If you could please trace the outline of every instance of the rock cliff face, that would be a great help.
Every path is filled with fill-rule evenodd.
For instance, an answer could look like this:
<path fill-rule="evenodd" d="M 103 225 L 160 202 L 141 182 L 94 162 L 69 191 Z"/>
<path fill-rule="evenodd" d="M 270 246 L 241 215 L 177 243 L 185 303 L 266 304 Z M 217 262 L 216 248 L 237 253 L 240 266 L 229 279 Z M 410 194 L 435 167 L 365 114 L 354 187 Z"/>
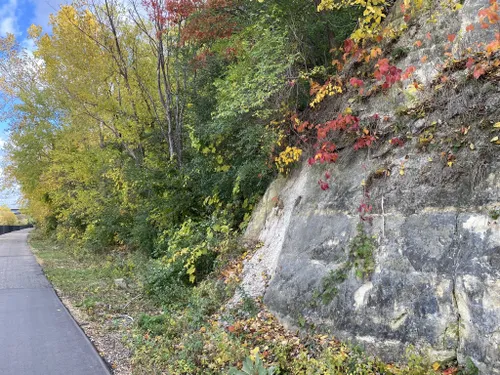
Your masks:
<path fill-rule="evenodd" d="M 500 131 L 492 125 L 500 120 L 500 88 L 498 76 L 477 80 L 471 78 L 465 68 L 454 71 L 446 87 L 436 90 L 431 84 L 439 70 L 447 34 L 456 34 L 453 51 L 475 48 L 477 41 L 491 40 L 494 30 L 481 30 L 476 34 L 465 35 L 466 25 L 477 21 L 477 11 L 488 5 L 488 0 L 466 0 L 459 12 L 445 11 L 446 2 L 432 5 L 391 48 L 406 47 L 430 33 L 437 41 L 425 49 L 412 50 L 397 64 L 402 68 L 412 63 L 418 67 L 416 74 L 426 86 L 425 90 L 409 98 L 404 89 L 393 88 L 388 93 L 350 104 L 355 112 L 367 118 L 376 113 L 393 119 L 380 127 L 379 134 L 388 134 L 395 129 L 408 137 L 404 147 L 395 147 L 381 137 L 375 146 L 368 150 L 353 152 L 348 144 L 335 165 L 309 167 L 306 163 L 286 179 L 281 178 L 274 182 L 256 211 L 247 231 L 247 238 L 260 241 L 263 245 L 245 267 L 243 285 L 249 295 L 263 295 L 265 304 L 286 323 L 293 326 L 309 325 L 345 340 L 351 340 L 387 360 L 401 360 L 408 345 L 413 345 L 436 360 L 456 359 L 463 364 L 469 357 L 483 374 L 500 374 L 500 146 L 489 141 Z M 317 118 L 333 118 L 349 99 L 345 97 L 324 103 Z M 317 180 L 324 179 L 325 170 L 330 172 L 329 189 L 324 191 L 319 188 Z M 373 208 L 360 220 L 359 208 L 362 203 Z M 425 21 L 437 10 L 441 9 L 435 23 Z M 428 55 L 431 64 L 418 63 L 423 55 Z M 391 18 L 398 19 L 397 4 Z M 408 109 L 401 115 L 401 106 Z"/>

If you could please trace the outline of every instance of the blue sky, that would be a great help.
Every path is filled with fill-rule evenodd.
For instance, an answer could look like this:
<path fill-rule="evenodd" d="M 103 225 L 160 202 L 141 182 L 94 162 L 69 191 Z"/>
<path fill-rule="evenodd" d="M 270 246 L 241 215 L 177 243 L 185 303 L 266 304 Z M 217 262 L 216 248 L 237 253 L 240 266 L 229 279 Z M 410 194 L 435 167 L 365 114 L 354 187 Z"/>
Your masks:
<path fill-rule="evenodd" d="M 28 49 L 33 47 L 26 38 L 28 29 L 30 25 L 34 24 L 42 26 L 44 30 L 48 31 L 49 14 L 54 13 L 58 10 L 60 5 L 68 1 L 63 0 L 0 0 L 0 36 L 4 36 L 8 33 L 14 34 L 24 47 Z M 5 204 L 12 206 L 17 206 L 17 200 L 20 194 L 16 192 L 6 192 L 0 190 L 0 205 Z M 0 146 L 8 141 L 7 126 L 6 122 L 0 122 Z M 2 151 L 0 151 L 0 159 L 2 156 Z"/>

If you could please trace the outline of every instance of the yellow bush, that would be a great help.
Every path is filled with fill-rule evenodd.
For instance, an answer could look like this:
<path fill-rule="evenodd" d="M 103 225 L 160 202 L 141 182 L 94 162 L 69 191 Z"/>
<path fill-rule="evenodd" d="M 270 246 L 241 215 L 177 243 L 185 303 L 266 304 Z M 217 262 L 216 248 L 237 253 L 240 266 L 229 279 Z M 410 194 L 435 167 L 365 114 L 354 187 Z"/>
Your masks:
<path fill-rule="evenodd" d="M 14 225 L 18 224 L 18 220 L 16 216 L 8 207 L 4 206 L 0 206 L 0 225 Z"/>

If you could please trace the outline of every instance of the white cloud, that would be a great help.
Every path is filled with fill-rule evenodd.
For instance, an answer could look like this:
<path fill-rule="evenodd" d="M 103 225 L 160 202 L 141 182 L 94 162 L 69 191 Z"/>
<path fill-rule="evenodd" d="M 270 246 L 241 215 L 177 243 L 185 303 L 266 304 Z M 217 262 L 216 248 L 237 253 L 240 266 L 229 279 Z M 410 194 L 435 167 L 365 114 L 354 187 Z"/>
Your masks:
<path fill-rule="evenodd" d="M 4 5 L 0 6 L 0 36 L 4 36 L 8 33 L 12 34 L 17 35 L 19 32 L 17 28 L 17 19 L 16 14 L 17 4 L 17 0 L 8 0 Z"/>
<path fill-rule="evenodd" d="M 5 35 L 9 33 L 12 34 L 16 34 L 15 26 L 14 25 L 15 21 L 15 17 L 6 17 L 8 18 L 4 18 L 0 24 L 0 35 Z"/>

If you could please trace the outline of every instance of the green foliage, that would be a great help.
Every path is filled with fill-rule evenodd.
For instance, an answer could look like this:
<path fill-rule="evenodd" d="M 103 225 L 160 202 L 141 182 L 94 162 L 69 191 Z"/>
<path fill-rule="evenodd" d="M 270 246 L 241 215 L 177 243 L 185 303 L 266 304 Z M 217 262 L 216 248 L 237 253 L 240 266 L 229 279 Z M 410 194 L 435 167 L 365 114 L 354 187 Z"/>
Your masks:
<path fill-rule="evenodd" d="M 367 235 L 364 231 L 363 224 L 359 223 L 357 227 L 357 235 L 351 240 L 350 247 L 350 257 L 352 260 L 353 267 L 355 268 L 356 276 L 363 279 L 369 277 L 374 270 L 375 266 L 374 254 L 373 253 L 377 246 L 375 238 Z"/>
<path fill-rule="evenodd" d="M 406 47 L 396 47 L 398 48 L 394 48 L 391 52 L 391 55 L 394 60 L 398 60 L 403 58 L 407 56 L 410 51 L 410 49 Z"/>
<path fill-rule="evenodd" d="M 349 253 L 348 260 L 342 266 L 335 270 L 331 270 L 321 281 L 321 286 L 313 294 L 313 304 L 317 298 L 321 297 L 321 301 L 326 305 L 332 302 L 339 292 L 339 285 L 343 283 L 348 277 L 349 270 L 354 269 L 356 276 L 361 279 L 366 279 L 373 273 L 375 266 L 375 261 L 373 253 L 377 246 L 376 239 L 367 235 L 364 230 L 363 223 L 357 224 L 357 234 L 351 241 L 349 245 Z"/>
<path fill-rule="evenodd" d="M 466 375 L 479 375 L 479 370 L 475 365 L 473 361 L 469 358 L 466 359 L 465 370 L 461 372 L 461 374 Z"/>
<path fill-rule="evenodd" d="M 489 215 L 493 220 L 497 220 L 500 216 L 500 209 L 493 209 L 489 211 Z"/>
<path fill-rule="evenodd" d="M 166 315 L 162 315 L 152 316 L 145 314 L 141 314 L 138 319 L 137 323 L 139 328 L 144 331 L 156 336 L 163 334 L 165 330 L 166 325 L 169 323 Z"/>
<path fill-rule="evenodd" d="M 229 375 L 272 375 L 275 373 L 275 369 L 272 367 L 267 369 L 264 364 L 258 355 L 257 355 L 253 361 L 251 357 L 247 357 L 243 363 L 241 370 L 233 368 L 229 371 Z"/>
<path fill-rule="evenodd" d="M 320 293 L 323 304 L 328 304 L 337 296 L 338 292 L 338 286 L 347 279 L 348 268 L 345 266 L 335 270 L 330 271 L 328 275 L 323 278 L 321 287 L 321 291 Z"/>

